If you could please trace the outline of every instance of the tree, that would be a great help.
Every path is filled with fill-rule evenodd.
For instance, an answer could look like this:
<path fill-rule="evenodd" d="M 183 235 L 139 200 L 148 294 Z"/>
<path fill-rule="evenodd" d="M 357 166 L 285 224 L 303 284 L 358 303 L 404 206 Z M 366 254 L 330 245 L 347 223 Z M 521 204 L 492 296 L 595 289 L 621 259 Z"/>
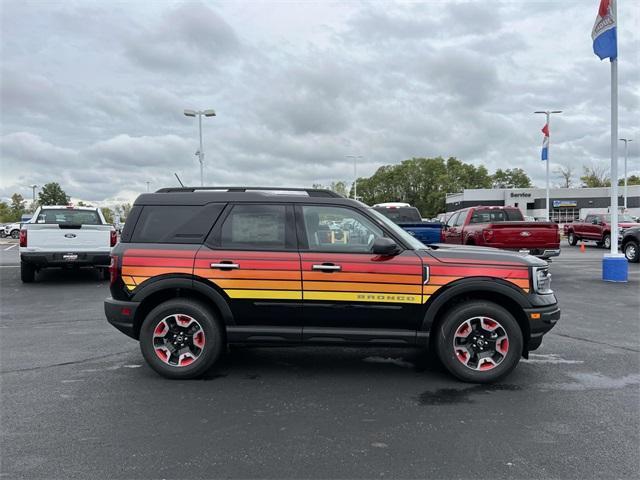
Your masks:
<path fill-rule="evenodd" d="M 65 205 L 69 203 L 70 198 L 64 191 L 59 184 L 55 182 L 51 182 L 44 185 L 38 195 L 39 197 L 39 205 Z"/>
<path fill-rule="evenodd" d="M 560 165 L 554 172 L 562 179 L 561 188 L 571 188 L 573 182 L 573 178 L 574 172 L 573 167 L 569 166 L 564 166 Z"/>
<path fill-rule="evenodd" d="M 107 224 L 114 224 L 114 215 L 112 209 L 102 207 L 101 210 Z"/>
<path fill-rule="evenodd" d="M 345 197 L 349 197 L 350 195 L 347 189 L 347 183 L 344 181 L 334 181 L 328 186 L 320 184 L 313 184 L 311 188 L 320 189 L 326 189 L 331 190 Z M 128 205 L 129 211 L 131 207 L 129 204 L 124 204 L 122 205 L 123 209 L 126 205 Z"/>
<path fill-rule="evenodd" d="M 583 176 L 579 177 L 582 183 L 582 187 L 584 188 L 607 187 L 611 185 L 610 179 L 608 177 L 606 168 L 599 166 L 595 165 L 590 167 L 583 167 Z"/>
<path fill-rule="evenodd" d="M 528 176 L 525 171 L 519 168 L 503 170 L 499 169 L 491 176 L 492 186 L 494 188 L 531 188 L 532 186 L 531 180 Z"/>
<path fill-rule="evenodd" d="M 627 177 L 627 185 L 640 185 L 640 176 L 634 174 Z M 623 178 L 618 181 L 619 186 L 624 186 L 624 178 Z"/>
<path fill-rule="evenodd" d="M 25 208 L 26 202 L 23 197 L 23 196 L 15 192 L 11 197 L 11 203 L 9 207 L 10 213 L 10 221 L 16 222 L 20 220 L 22 215 L 25 213 Z"/>
<path fill-rule="evenodd" d="M 11 216 L 11 211 L 9 205 L 4 201 L 0 201 L 0 222 L 5 223 L 12 221 Z"/>
<path fill-rule="evenodd" d="M 446 194 L 460 191 L 465 188 L 492 188 L 491 177 L 484 166 L 476 167 L 470 164 L 466 164 L 452 157 L 445 160 L 441 157 L 435 158 L 414 158 L 404 161 L 399 164 L 382 166 L 370 178 L 358 178 L 358 196 L 366 203 L 370 205 L 377 203 L 396 201 L 406 202 L 418 208 L 424 216 L 430 217 L 444 211 Z"/>

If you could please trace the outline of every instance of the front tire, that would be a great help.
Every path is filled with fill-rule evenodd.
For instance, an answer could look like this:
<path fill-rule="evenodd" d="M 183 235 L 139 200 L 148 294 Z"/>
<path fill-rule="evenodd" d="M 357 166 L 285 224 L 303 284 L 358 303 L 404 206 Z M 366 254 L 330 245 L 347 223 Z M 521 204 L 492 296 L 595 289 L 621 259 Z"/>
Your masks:
<path fill-rule="evenodd" d="M 20 269 L 21 267 L 21 281 L 24 283 L 33 283 L 35 280 L 35 275 L 36 271 L 35 266 L 25 262 L 21 262 Z"/>
<path fill-rule="evenodd" d="M 504 308 L 492 302 L 473 300 L 458 305 L 447 312 L 445 317 L 436 330 L 437 337 L 436 346 L 439 359 L 448 371 L 462 381 L 476 383 L 489 383 L 494 382 L 508 375 L 517 365 L 523 350 L 523 339 L 522 332 L 515 318 Z"/>
<path fill-rule="evenodd" d="M 569 244 L 569 245 L 574 246 L 576 245 L 578 240 L 574 233 L 569 231 L 567 239 Z"/>
<path fill-rule="evenodd" d="M 632 240 L 625 244 L 623 249 L 625 256 L 629 262 L 634 263 L 638 263 L 640 260 L 640 250 L 638 242 Z"/>
<path fill-rule="evenodd" d="M 146 317 L 140 330 L 140 346 L 142 354 L 151 368 L 164 377 L 174 379 L 189 379 L 201 376 L 214 364 L 222 352 L 224 343 L 222 326 L 209 309 L 201 303 L 193 300 L 177 298 L 168 301 L 156 306 Z"/>
<path fill-rule="evenodd" d="M 610 249 L 611 247 L 611 236 L 608 234 L 603 237 L 603 239 L 602 244 L 605 249 Z"/>

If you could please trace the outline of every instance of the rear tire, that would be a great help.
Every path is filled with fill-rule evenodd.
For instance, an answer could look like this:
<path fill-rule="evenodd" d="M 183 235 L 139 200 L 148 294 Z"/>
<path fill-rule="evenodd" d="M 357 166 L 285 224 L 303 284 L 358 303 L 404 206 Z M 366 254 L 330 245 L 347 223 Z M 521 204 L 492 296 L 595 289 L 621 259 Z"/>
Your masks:
<path fill-rule="evenodd" d="M 11 238 L 16 239 L 18 239 L 20 236 L 20 231 L 16 229 L 17 230 L 12 230 L 10 234 Z"/>
<path fill-rule="evenodd" d="M 448 371 L 462 381 L 476 383 L 489 383 L 494 382 L 508 375 L 517 365 L 523 350 L 523 338 L 521 329 L 514 317 L 504 308 L 491 302 L 471 299 L 450 309 L 436 330 L 436 346 L 439 359 Z M 482 335 L 483 351 L 478 350 Z M 495 328 L 485 330 L 482 325 Z M 465 345 L 456 346 L 464 341 Z M 466 332 L 466 337 L 460 334 Z"/>
<path fill-rule="evenodd" d="M 33 283 L 35 280 L 35 274 L 36 270 L 34 266 L 28 263 L 21 262 L 21 281 L 24 283 Z"/>
<path fill-rule="evenodd" d="M 602 246 L 606 249 L 610 249 L 611 247 L 611 236 L 608 234 L 603 237 Z"/>
<path fill-rule="evenodd" d="M 569 231 L 567 239 L 569 244 L 569 245 L 574 246 L 576 245 L 578 240 L 574 233 Z"/>
<path fill-rule="evenodd" d="M 206 306 L 199 302 L 190 299 L 176 298 L 163 303 L 154 308 L 146 317 L 142 325 L 140 333 L 140 346 L 142 354 L 151 368 L 164 377 L 172 379 L 189 379 L 201 376 L 216 362 L 223 350 L 224 342 L 224 332 L 220 323 Z M 173 347 L 176 341 L 176 334 L 180 338 L 184 338 L 182 348 L 178 342 L 178 348 Z M 200 337 L 201 347 L 194 341 Z M 189 326 L 181 326 L 180 322 L 183 322 Z"/>
<path fill-rule="evenodd" d="M 629 262 L 634 263 L 638 263 L 640 260 L 640 250 L 638 242 L 631 240 L 624 245 L 623 249 L 625 256 Z"/>

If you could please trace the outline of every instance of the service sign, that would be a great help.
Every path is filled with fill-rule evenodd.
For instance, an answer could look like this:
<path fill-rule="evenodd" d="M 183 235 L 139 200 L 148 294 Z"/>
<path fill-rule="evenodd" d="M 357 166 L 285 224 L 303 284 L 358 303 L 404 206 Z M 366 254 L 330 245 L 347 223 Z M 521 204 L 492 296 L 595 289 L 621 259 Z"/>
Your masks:
<path fill-rule="evenodd" d="M 553 208 L 575 207 L 577 207 L 577 201 L 573 200 L 553 200 Z"/>

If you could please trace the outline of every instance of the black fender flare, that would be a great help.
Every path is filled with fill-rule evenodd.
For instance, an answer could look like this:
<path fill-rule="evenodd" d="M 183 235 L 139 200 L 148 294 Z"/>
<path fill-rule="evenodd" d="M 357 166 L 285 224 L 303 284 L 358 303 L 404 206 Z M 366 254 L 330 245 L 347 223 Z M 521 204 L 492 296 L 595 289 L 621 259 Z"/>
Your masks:
<path fill-rule="evenodd" d="M 195 291 L 207 298 L 216 306 L 222 315 L 222 319 L 226 325 L 234 325 L 233 316 L 227 300 L 223 294 L 219 291 L 210 283 L 203 279 L 189 275 L 161 275 L 152 279 L 148 282 L 143 283 L 135 292 L 131 299 L 132 301 L 142 303 L 145 299 L 154 294 L 163 290 L 170 290 L 181 289 L 187 291 Z"/>
<path fill-rule="evenodd" d="M 502 295 L 517 303 L 522 309 L 531 308 L 531 305 L 523 291 L 516 286 L 502 279 L 487 277 L 475 277 L 471 278 L 457 280 L 444 287 L 427 301 L 426 305 L 427 309 L 420 330 L 422 332 L 429 332 L 441 309 L 452 299 L 466 293 L 473 293 L 484 292 Z"/>

